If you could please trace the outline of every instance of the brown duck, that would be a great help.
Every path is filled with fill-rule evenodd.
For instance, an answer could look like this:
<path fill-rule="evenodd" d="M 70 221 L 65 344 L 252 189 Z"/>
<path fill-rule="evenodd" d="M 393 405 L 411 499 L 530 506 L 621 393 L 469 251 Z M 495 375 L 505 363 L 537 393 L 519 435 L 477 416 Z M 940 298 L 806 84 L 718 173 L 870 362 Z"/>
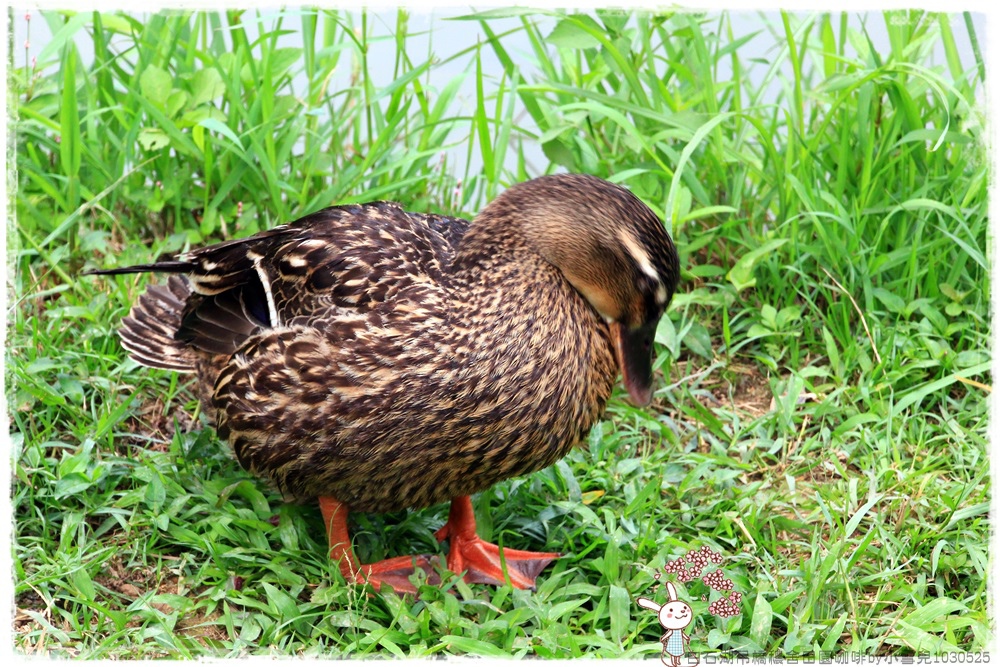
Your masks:
<path fill-rule="evenodd" d="M 272 481 L 291 501 L 318 499 L 328 531 L 330 552 L 346 578 L 411 593 L 414 566 L 433 572 L 428 556 L 400 557 L 369 565 L 358 564 L 347 531 L 347 512 L 386 512 L 452 501 L 448 522 L 435 535 L 450 542 L 447 566 L 470 581 L 531 588 L 539 571 L 558 554 L 503 550 L 478 538 L 469 496 L 502 480 L 548 467 L 581 441 L 602 414 L 619 370 L 633 403 L 647 404 L 652 394 L 651 354 L 655 329 L 678 284 L 678 256 L 659 217 L 626 189 L 589 175 L 551 175 L 512 186 L 472 220 L 407 212 L 392 202 L 331 207 L 263 233 L 183 253 L 173 260 L 93 273 L 165 272 L 173 274 L 165 285 L 148 287 L 123 323 L 120 339 L 137 362 L 153 367 L 196 373 L 202 406 L 245 468 Z"/>

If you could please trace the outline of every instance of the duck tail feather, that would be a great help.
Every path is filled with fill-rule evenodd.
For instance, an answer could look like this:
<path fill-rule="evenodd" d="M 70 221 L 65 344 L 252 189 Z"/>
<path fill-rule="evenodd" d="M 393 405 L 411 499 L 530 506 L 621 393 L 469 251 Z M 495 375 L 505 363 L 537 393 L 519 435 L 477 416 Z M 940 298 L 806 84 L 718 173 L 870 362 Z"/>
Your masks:
<path fill-rule="evenodd" d="M 81 275 L 117 275 L 152 272 L 165 273 L 187 273 L 191 271 L 195 268 L 195 264 L 191 262 L 179 260 L 169 260 L 109 269 L 98 269 L 86 271 Z"/>
<path fill-rule="evenodd" d="M 134 360 L 146 366 L 182 372 L 194 372 L 196 368 L 196 357 L 187 342 L 178 339 L 177 334 L 181 327 L 186 303 L 191 294 L 190 284 L 186 277 L 172 274 L 165 285 L 151 285 L 140 297 L 129 314 L 123 321 L 118 333 L 123 346 Z M 114 272 L 139 272 L 130 270 L 139 267 L 128 267 Z"/>

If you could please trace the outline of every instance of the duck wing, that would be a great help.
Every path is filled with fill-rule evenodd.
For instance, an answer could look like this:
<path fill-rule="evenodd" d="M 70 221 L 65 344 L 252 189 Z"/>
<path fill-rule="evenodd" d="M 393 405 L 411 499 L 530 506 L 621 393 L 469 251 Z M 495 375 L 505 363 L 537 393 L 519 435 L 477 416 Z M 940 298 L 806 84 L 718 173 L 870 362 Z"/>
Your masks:
<path fill-rule="evenodd" d="M 248 238 L 228 241 L 183 253 L 173 260 L 93 272 L 100 274 L 155 272 L 182 274 L 189 292 L 171 337 L 185 347 L 212 355 L 231 355 L 244 345 L 248 338 L 266 329 L 280 327 L 294 321 L 297 325 L 344 316 L 355 316 L 391 304 L 400 291 L 415 285 L 446 282 L 444 268 L 451 262 L 454 252 L 469 223 L 458 218 L 408 213 L 395 203 L 379 202 L 331 207 Z M 149 331 L 123 332 L 123 339 L 142 339 Z M 131 313 L 134 322 L 152 319 L 140 311 Z"/>

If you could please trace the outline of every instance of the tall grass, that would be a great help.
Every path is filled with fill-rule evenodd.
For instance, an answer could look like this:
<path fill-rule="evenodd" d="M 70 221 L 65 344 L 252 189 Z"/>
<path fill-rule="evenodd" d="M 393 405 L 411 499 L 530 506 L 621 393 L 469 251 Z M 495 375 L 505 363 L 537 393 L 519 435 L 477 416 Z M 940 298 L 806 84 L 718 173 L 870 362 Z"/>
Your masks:
<path fill-rule="evenodd" d="M 985 449 L 989 377 L 987 165 L 980 99 L 985 72 L 969 17 L 898 11 L 866 15 L 862 25 L 884 24 L 887 48 L 845 15 L 762 14 L 752 32 L 738 32 L 728 14 L 545 13 L 509 8 L 462 16 L 459 25 L 482 35 L 477 45 L 451 53 L 439 41 L 418 55 L 406 11 L 396 12 L 386 33 L 378 15 L 300 10 L 160 13 L 140 18 L 117 13 L 42 13 L 54 36 L 31 65 L 12 76 L 18 173 L 14 305 L 7 364 L 14 450 L 16 645 L 21 652 L 115 658 L 274 655 L 420 656 L 438 654 L 635 657 L 657 655 L 661 628 L 635 597 L 664 597 L 653 576 L 667 562 L 705 544 L 725 557 L 722 569 L 742 595 L 740 615 L 720 619 L 707 609 L 717 595 L 698 582 L 677 586 L 696 612 L 689 649 L 812 656 L 848 651 L 885 655 L 983 650 L 991 640 L 986 583 L 990 483 Z M 82 269 L 145 261 L 188 246 L 245 235 L 333 203 L 392 198 L 415 210 L 471 215 L 508 184 L 556 169 L 588 172 L 626 184 L 664 217 L 682 253 L 683 285 L 656 336 L 660 388 L 647 411 L 615 400 L 585 450 L 532 477 L 509 481 L 474 499 L 483 536 L 510 546 L 568 553 L 541 576 L 536 593 L 447 582 L 448 593 L 427 585 L 418 600 L 386 595 L 370 598 L 347 584 L 326 557 L 320 515 L 311 507 L 290 506 L 240 469 L 201 419 L 185 379 L 127 361 L 113 333 L 147 278 L 80 279 Z M 432 533 L 446 515 L 437 509 L 391 516 L 359 516 L 353 533 L 361 560 L 438 549 Z M 753 39 L 772 43 L 766 63 L 747 56 Z M 372 66 L 376 50 L 393 53 L 391 73 Z M 973 62 L 960 59 L 959 39 L 973 43 Z M 463 73 L 442 78 L 443 65 L 456 63 Z M 549 164 L 531 163 L 536 144 Z"/>

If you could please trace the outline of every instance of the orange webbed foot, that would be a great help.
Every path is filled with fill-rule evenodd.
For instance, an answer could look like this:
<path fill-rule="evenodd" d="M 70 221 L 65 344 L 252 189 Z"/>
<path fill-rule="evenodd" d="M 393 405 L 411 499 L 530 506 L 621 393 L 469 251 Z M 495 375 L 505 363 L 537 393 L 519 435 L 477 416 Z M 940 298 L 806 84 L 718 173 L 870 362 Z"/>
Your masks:
<path fill-rule="evenodd" d="M 439 541 L 450 540 L 450 546 L 447 561 L 448 569 L 457 573 L 465 572 L 465 582 L 503 585 L 509 581 L 514 588 L 534 590 L 536 577 L 551 561 L 562 555 L 558 553 L 532 552 L 499 547 L 482 539 L 477 535 L 474 515 L 469 497 L 464 496 L 453 499 L 448 522 L 434 534 Z"/>
<path fill-rule="evenodd" d="M 347 529 L 347 518 L 349 508 L 332 497 L 320 496 L 319 502 L 328 534 L 331 559 L 338 560 L 340 569 L 345 579 L 362 585 L 366 583 L 378 591 L 382 591 L 384 585 L 388 585 L 396 592 L 414 594 L 418 591 L 410 579 L 418 567 L 426 573 L 428 584 L 439 585 L 441 580 L 434 566 L 437 558 L 432 559 L 423 555 L 396 557 L 370 564 L 360 565 L 353 551 Z"/>
<path fill-rule="evenodd" d="M 431 585 L 440 585 L 441 579 L 433 564 L 437 557 L 432 559 L 422 555 L 391 558 L 371 564 L 361 566 L 359 571 L 353 573 L 354 581 L 360 584 L 369 584 L 376 590 L 382 592 L 385 585 L 390 586 L 397 594 L 416 594 L 417 590 L 410 578 L 418 568 L 424 571 L 427 583 Z"/>
<path fill-rule="evenodd" d="M 465 573 L 464 578 L 466 582 L 499 585 L 509 583 L 519 589 L 534 589 L 537 575 L 553 560 L 561 556 L 557 553 L 543 553 L 501 548 L 480 538 L 476 533 L 476 526 L 470 498 L 463 495 L 453 500 L 447 523 L 434 534 L 439 541 L 450 540 L 447 568 L 454 573 Z M 383 586 L 390 585 L 395 592 L 414 594 L 418 591 L 410 579 L 418 567 L 425 573 L 429 584 L 440 585 L 441 579 L 437 569 L 438 558 L 423 555 L 395 557 L 371 564 L 361 565 L 353 552 L 347 528 L 348 507 L 331 497 L 321 496 L 319 502 L 327 530 L 331 558 L 339 561 L 339 567 L 346 580 L 369 585 L 380 592 Z"/>

